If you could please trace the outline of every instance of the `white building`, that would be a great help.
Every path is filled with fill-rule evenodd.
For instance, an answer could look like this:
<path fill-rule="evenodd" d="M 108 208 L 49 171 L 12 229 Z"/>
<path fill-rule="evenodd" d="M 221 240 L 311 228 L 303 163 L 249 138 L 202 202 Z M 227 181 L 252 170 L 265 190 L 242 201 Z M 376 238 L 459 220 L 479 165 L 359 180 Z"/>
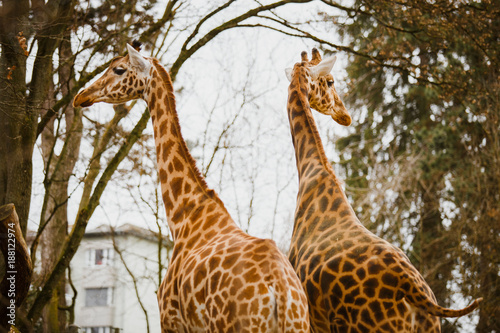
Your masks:
<path fill-rule="evenodd" d="M 71 278 L 78 294 L 75 305 L 75 325 L 80 327 L 80 332 L 91 333 L 118 333 L 146 332 L 155 333 L 160 332 L 160 323 L 156 292 L 165 272 L 167 261 L 167 249 L 172 248 L 172 244 L 164 239 L 160 242 L 158 235 L 150 231 L 131 225 L 127 224 L 113 230 L 106 226 L 102 226 L 86 233 L 77 252 L 71 262 Z M 160 267 L 159 260 L 164 267 Z"/>

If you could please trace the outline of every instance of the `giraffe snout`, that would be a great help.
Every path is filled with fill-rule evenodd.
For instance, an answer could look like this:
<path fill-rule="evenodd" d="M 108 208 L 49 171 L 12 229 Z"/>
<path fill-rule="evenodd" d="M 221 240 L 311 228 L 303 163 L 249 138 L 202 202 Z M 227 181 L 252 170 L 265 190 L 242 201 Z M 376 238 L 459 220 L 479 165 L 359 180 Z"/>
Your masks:
<path fill-rule="evenodd" d="M 344 104 L 339 100 L 337 100 L 335 106 L 330 109 L 329 112 L 333 119 L 335 121 L 341 125 L 345 126 L 349 126 L 352 122 L 352 119 Z"/>
<path fill-rule="evenodd" d="M 333 115 L 332 116 L 332 117 L 335 121 L 341 125 L 345 126 L 349 126 L 352 122 L 352 119 L 350 115 L 346 113 L 347 114 Z"/>
<path fill-rule="evenodd" d="M 348 126 L 352 123 L 352 119 L 350 115 L 345 107 L 344 107 L 339 110 L 334 109 L 330 109 L 328 113 L 332 118 L 333 120 L 339 124 L 344 126 Z"/>
<path fill-rule="evenodd" d="M 94 102 L 90 97 L 86 96 L 86 90 L 84 90 L 82 91 L 76 95 L 73 101 L 73 107 L 88 107 L 95 103 Z"/>

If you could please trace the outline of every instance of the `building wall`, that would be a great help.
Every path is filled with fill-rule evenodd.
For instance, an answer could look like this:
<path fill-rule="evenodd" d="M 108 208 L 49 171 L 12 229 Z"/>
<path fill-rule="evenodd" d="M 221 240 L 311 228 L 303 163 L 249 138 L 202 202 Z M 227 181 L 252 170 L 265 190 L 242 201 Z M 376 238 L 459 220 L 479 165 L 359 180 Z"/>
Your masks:
<path fill-rule="evenodd" d="M 158 305 L 156 293 L 158 286 L 158 253 L 157 244 L 152 242 L 131 236 L 127 236 L 120 241 L 119 245 L 128 268 L 133 271 L 137 281 L 137 288 L 143 305 L 147 310 L 150 332 L 160 332 L 160 323 Z M 117 284 L 124 292 L 120 294 L 121 300 L 116 306 L 116 317 L 124 328 L 129 329 L 123 332 L 146 332 L 146 318 L 144 312 L 137 301 L 137 296 L 133 286 L 132 278 L 123 265 L 120 265 Z M 118 257 L 114 261 L 121 261 Z"/>
<path fill-rule="evenodd" d="M 103 236 L 84 237 L 80 246 L 71 263 L 71 272 L 73 283 L 77 289 L 78 295 L 75 306 L 75 324 L 81 328 L 92 327 L 101 327 L 110 329 L 92 330 L 86 331 L 91 332 L 107 333 L 112 328 L 120 328 L 120 333 L 147 332 L 146 317 L 138 301 L 134 286 L 133 279 L 127 271 L 118 254 L 114 252 L 112 238 L 103 234 Z M 125 263 L 136 279 L 139 296 L 148 315 L 149 328 L 151 333 L 160 332 L 159 314 L 156 295 L 158 284 L 158 247 L 155 241 L 142 238 L 132 235 L 115 235 L 115 241 L 121 251 Z M 96 292 L 102 297 L 97 303 L 106 301 L 106 305 L 86 306 L 86 293 L 88 288 L 113 288 L 111 300 L 99 290 L 94 290 L 92 295 Z M 95 255 L 91 258 L 88 254 L 97 249 L 103 249 L 113 253 L 109 260 L 100 261 L 101 265 L 95 265 Z"/>

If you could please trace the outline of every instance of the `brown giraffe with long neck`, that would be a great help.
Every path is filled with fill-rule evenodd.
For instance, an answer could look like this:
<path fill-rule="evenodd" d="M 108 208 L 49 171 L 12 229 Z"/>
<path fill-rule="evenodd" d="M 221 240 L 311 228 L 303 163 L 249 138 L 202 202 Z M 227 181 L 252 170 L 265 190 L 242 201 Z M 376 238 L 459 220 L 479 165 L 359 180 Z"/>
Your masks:
<path fill-rule="evenodd" d="M 86 107 L 98 102 L 122 103 L 132 99 L 142 98 L 147 102 L 153 123 L 159 173 L 163 198 L 169 226 L 174 239 L 173 254 L 165 277 L 157 293 L 160 312 L 162 332 L 309 332 L 309 322 L 306 296 L 291 265 L 272 240 L 255 238 L 243 232 L 234 222 L 216 193 L 208 188 L 182 138 L 175 103 L 173 86 L 169 75 L 156 59 L 144 57 L 136 50 L 128 45 L 128 55 L 114 59 L 102 77 L 75 97 L 74 105 Z"/>
<path fill-rule="evenodd" d="M 325 154 L 311 111 L 309 106 L 324 114 L 331 115 L 334 120 L 343 125 L 350 125 L 351 118 L 335 90 L 330 72 L 335 59 L 322 60 L 318 51 L 313 49 L 312 60 L 308 61 L 307 53 L 302 52 L 302 61 L 286 71 L 290 82 L 287 107 L 299 178 L 299 189 L 289 258 L 299 277 L 308 296 L 312 330 L 316 332 L 440 332 L 440 323 L 436 316 L 455 317 L 469 313 L 477 307 L 481 299 L 477 300 L 465 309 L 459 310 L 446 309 L 436 304 L 436 300 L 430 288 L 402 251 L 368 231 L 357 219 Z"/>

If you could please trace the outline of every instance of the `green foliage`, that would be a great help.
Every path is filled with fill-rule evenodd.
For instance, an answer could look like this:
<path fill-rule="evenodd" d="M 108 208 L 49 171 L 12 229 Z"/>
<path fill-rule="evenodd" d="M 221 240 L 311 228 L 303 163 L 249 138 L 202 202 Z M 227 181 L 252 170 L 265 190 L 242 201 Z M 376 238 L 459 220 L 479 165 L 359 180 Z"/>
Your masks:
<path fill-rule="evenodd" d="M 455 284 L 461 286 L 464 298 L 485 297 L 477 328 L 478 333 L 499 330 L 499 305 L 500 284 L 498 277 L 500 251 L 499 238 L 500 230 L 499 183 L 500 155 L 499 90 L 498 77 L 500 6 L 492 1 L 410 0 L 398 2 L 383 0 L 356 0 L 353 6 L 353 17 L 340 27 L 341 34 L 351 49 L 361 52 L 350 56 L 347 102 L 358 121 L 351 135 L 338 141 L 337 146 L 342 153 L 341 164 L 345 168 L 347 189 L 363 222 L 384 237 L 409 249 L 409 255 L 434 290 L 440 304 L 450 305 L 453 292 L 449 287 Z M 443 332 L 452 332 L 460 330 L 456 323 L 444 322 Z M 461 274 L 450 274 L 457 269 Z M 383 172 L 384 166 L 392 172 Z"/>

